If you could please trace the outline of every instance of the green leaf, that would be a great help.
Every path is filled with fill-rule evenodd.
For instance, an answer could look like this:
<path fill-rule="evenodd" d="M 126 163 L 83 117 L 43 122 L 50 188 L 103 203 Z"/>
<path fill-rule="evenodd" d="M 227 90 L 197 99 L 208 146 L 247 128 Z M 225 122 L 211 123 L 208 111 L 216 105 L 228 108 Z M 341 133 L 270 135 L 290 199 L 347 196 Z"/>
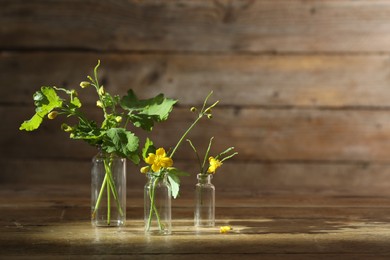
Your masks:
<path fill-rule="evenodd" d="M 174 199 L 176 199 L 179 193 L 180 187 L 180 180 L 177 175 L 170 173 L 172 172 L 168 172 L 168 179 L 172 189 L 172 195 Z"/>
<path fill-rule="evenodd" d="M 80 108 L 82 104 L 81 104 L 80 100 L 76 97 L 74 97 L 72 101 L 71 99 L 71 104 L 78 108 Z"/>
<path fill-rule="evenodd" d="M 153 143 L 153 141 L 148 138 L 147 138 L 145 142 L 145 144 L 142 150 L 142 156 L 144 159 L 148 157 L 149 153 L 154 153 L 156 152 L 156 148 Z"/>
<path fill-rule="evenodd" d="M 39 114 L 35 114 L 30 120 L 26 121 L 24 121 L 21 125 L 19 129 L 20 130 L 32 131 L 38 128 L 41 123 L 42 123 L 43 119 Z"/>
<path fill-rule="evenodd" d="M 112 128 L 107 130 L 105 138 L 103 140 L 103 149 L 107 152 L 111 153 L 114 152 L 121 156 L 128 157 L 133 154 L 138 149 L 139 143 L 139 139 L 133 133 L 122 128 Z"/>
<path fill-rule="evenodd" d="M 143 129 L 147 131 L 151 131 L 154 125 L 154 122 L 156 122 L 159 120 L 158 116 L 149 115 L 143 114 L 130 114 L 129 117 L 130 121 L 137 127 L 141 127 Z"/>
<path fill-rule="evenodd" d="M 79 140 L 83 140 L 92 145 L 101 145 L 103 141 L 102 140 L 106 132 L 98 128 L 96 122 L 92 121 L 80 121 L 78 125 L 74 126 L 73 129 L 71 137 L 73 139 Z"/>
<path fill-rule="evenodd" d="M 131 160 L 134 164 L 138 165 L 140 162 L 140 158 L 138 154 L 136 153 L 132 153 L 126 157 Z"/>
<path fill-rule="evenodd" d="M 189 174 L 185 172 L 181 171 L 176 168 L 171 167 L 167 169 L 168 180 L 171 186 L 172 190 L 172 194 L 173 198 L 177 198 L 178 194 L 179 194 L 180 184 L 180 176 L 188 176 Z"/>
<path fill-rule="evenodd" d="M 175 100 L 166 98 L 165 99 L 163 94 L 160 94 L 153 99 L 153 103 L 152 103 L 147 107 L 143 110 L 143 113 L 150 115 L 158 116 L 159 118 L 158 122 L 159 121 L 163 121 L 167 119 L 169 114 L 172 110 L 175 103 L 177 103 L 177 100 Z"/>
<path fill-rule="evenodd" d="M 19 129 L 21 130 L 32 131 L 38 128 L 42 122 L 44 117 L 54 109 L 62 107 L 62 101 L 55 91 L 52 87 L 43 86 L 40 91 L 37 91 L 33 96 L 35 103 L 36 108 L 36 112 L 31 119 L 23 122 Z"/>
<path fill-rule="evenodd" d="M 153 98 L 144 100 L 139 100 L 136 96 L 132 90 L 129 90 L 126 97 L 125 95 L 120 102 L 123 109 L 129 111 L 129 119 L 133 122 L 135 126 L 140 127 L 146 130 L 151 130 L 154 122 L 159 122 L 163 121 L 167 119 L 169 114 L 172 110 L 174 104 L 178 101 L 168 98 L 164 98 L 164 94 L 160 94 Z"/>

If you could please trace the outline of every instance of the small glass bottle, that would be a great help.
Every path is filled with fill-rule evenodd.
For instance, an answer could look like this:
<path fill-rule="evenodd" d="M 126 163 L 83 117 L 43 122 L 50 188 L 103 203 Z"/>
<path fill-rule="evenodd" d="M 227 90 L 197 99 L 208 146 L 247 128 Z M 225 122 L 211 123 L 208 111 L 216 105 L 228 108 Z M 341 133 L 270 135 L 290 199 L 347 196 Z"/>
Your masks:
<path fill-rule="evenodd" d="M 148 234 L 165 235 L 171 234 L 171 189 L 170 185 L 167 180 L 167 177 L 156 177 L 149 173 L 147 174 L 148 180 L 144 188 L 144 210 L 145 232 Z"/>
<path fill-rule="evenodd" d="M 197 176 L 198 182 L 195 189 L 195 203 L 194 222 L 195 227 L 213 227 L 215 224 L 215 186 L 211 183 L 212 175 L 210 174 L 198 174 Z"/>
<path fill-rule="evenodd" d="M 99 153 L 92 159 L 91 184 L 91 221 L 93 226 L 121 226 L 125 225 L 126 217 L 126 159 L 121 158 L 114 154 L 105 153 L 99 149 Z"/>

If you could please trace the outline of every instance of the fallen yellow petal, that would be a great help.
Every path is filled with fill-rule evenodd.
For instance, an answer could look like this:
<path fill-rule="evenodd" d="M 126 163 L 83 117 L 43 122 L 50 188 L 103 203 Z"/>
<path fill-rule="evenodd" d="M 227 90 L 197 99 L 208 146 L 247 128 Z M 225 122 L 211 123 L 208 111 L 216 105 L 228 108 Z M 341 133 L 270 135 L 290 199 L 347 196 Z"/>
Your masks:
<path fill-rule="evenodd" d="M 232 230 L 234 229 L 230 226 L 221 226 L 220 229 L 220 233 L 227 233 Z"/>

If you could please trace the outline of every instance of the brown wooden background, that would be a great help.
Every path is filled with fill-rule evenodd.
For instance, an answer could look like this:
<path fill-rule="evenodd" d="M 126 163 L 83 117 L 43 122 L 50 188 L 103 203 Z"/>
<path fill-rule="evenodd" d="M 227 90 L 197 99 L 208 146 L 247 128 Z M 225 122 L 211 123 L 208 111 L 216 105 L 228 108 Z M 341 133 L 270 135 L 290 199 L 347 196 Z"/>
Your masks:
<path fill-rule="evenodd" d="M 2 122 L 0 128 L 1 157 L 0 164 L 0 184 L 27 183 L 31 185 L 61 184 L 68 185 L 89 185 L 90 160 L 96 151 L 84 143 L 70 140 L 59 128 L 59 121 L 46 122 L 38 132 L 28 133 L 18 131 L 19 124 L 33 114 L 32 95 L 43 84 L 78 88 L 78 83 L 89 75 L 98 58 L 102 60 L 101 76 L 106 88 L 118 95 L 132 87 L 142 98 L 162 92 L 181 101 L 168 122 L 158 126 L 152 135 L 159 146 L 172 147 L 193 117 L 188 108 L 199 105 L 210 90 L 215 90 L 214 100 L 222 100 L 211 121 L 204 120 L 190 137 L 204 148 L 209 136 L 216 136 L 215 152 L 233 144 L 240 154 L 222 167 L 213 180 L 219 190 L 234 190 L 240 196 L 278 192 L 293 193 L 305 193 L 318 192 L 341 195 L 358 194 L 390 194 L 390 0 L 315 0 L 223 1 L 175 0 L 117 1 L 67 0 L 45 1 L 0 0 L 0 113 Z M 185 144 L 177 154 L 176 164 L 194 175 L 183 180 L 183 186 L 190 190 L 195 183 L 196 165 L 190 148 Z M 142 188 L 145 181 L 137 168 L 129 165 L 128 188 Z M 86 92 L 87 112 L 96 117 L 94 97 Z"/>

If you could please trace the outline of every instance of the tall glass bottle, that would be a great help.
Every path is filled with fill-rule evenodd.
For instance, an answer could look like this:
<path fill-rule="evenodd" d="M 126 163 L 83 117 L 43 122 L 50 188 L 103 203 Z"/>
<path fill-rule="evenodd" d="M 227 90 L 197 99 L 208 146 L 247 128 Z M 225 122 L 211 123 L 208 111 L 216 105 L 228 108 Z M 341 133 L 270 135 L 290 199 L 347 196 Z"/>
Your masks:
<path fill-rule="evenodd" d="M 215 186 L 211 183 L 212 175 L 210 174 L 198 174 L 197 176 L 198 182 L 195 189 L 195 203 L 194 222 L 195 227 L 213 227 L 215 224 Z"/>
<path fill-rule="evenodd" d="M 99 153 L 92 159 L 91 184 L 91 221 L 93 226 L 121 226 L 125 225 L 126 217 L 126 159 L 118 157 L 114 154 L 109 154 L 99 150 Z"/>
<path fill-rule="evenodd" d="M 149 234 L 167 235 L 171 233 L 171 188 L 168 182 L 166 177 L 156 177 L 151 174 L 147 174 L 148 180 L 144 188 L 144 210 L 145 232 Z"/>

